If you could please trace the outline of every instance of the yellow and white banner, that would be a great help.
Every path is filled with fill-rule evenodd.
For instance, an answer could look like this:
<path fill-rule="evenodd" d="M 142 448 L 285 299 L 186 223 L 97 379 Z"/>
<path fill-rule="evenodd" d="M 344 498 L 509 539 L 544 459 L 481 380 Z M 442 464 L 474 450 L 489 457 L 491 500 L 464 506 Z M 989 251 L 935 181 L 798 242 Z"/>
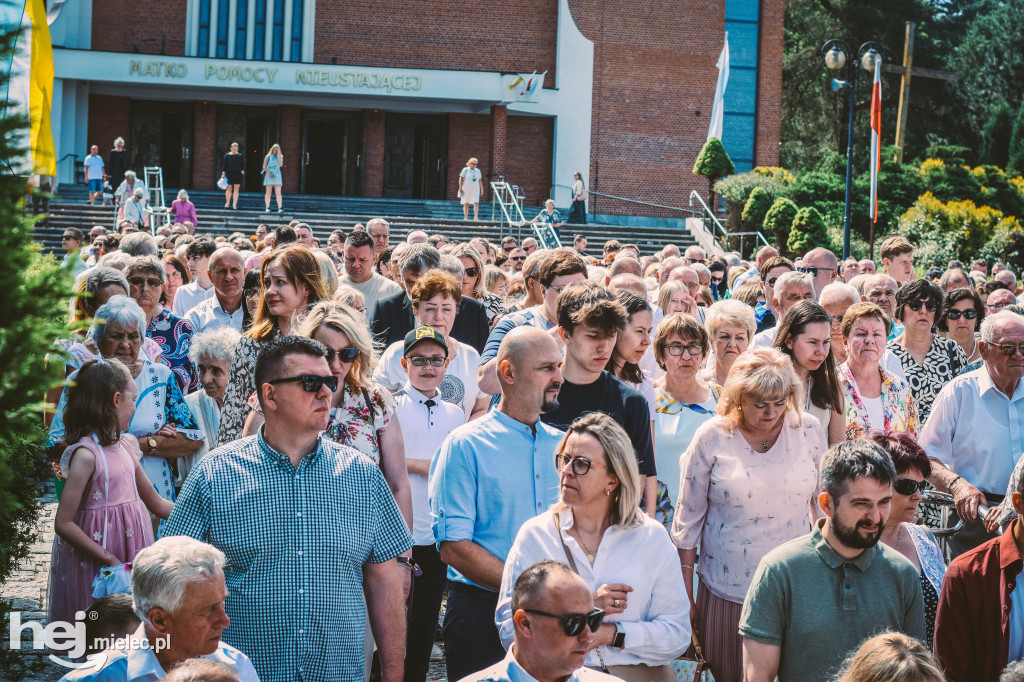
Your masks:
<path fill-rule="evenodd" d="M 2 0 L 2 24 L 7 28 L 21 24 L 22 32 L 18 39 L 15 53 L 9 65 L 8 93 L 4 106 L 6 115 L 14 109 L 27 115 L 30 121 L 27 137 L 23 144 L 27 152 L 24 164 L 18 171 L 25 175 L 56 175 L 56 156 L 51 127 L 51 111 L 54 80 L 54 67 L 52 45 L 44 0 Z"/>

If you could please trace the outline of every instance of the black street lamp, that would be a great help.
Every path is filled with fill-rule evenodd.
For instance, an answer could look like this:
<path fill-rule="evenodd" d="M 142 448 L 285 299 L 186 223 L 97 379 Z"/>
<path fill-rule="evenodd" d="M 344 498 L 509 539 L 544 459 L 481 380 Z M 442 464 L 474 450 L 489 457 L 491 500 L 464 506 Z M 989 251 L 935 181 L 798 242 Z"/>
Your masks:
<path fill-rule="evenodd" d="M 842 256 L 844 260 L 850 256 L 851 224 L 852 164 L 852 154 L 854 123 L 854 113 L 857 95 L 859 67 L 871 74 L 884 58 L 884 48 L 876 41 L 869 41 L 862 44 L 858 50 L 856 58 L 850 59 L 851 52 L 846 43 L 839 39 L 831 39 L 822 46 L 820 53 L 827 67 L 834 72 L 840 72 L 846 66 L 846 80 L 832 79 L 831 88 L 834 93 L 844 89 L 848 89 L 848 133 L 846 159 L 846 180 L 843 249 Z"/>

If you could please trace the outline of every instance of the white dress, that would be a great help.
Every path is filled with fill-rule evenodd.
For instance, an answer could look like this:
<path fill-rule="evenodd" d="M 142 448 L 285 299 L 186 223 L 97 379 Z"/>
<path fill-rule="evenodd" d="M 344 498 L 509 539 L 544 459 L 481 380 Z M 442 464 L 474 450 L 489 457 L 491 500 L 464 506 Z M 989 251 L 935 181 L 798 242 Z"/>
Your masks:
<path fill-rule="evenodd" d="M 480 195 L 482 174 L 479 169 L 473 169 L 466 167 L 460 172 L 460 176 L 463 180 L 462 185 L 462 191 L 461 204 L 472 204 L 479 203 Z"/>

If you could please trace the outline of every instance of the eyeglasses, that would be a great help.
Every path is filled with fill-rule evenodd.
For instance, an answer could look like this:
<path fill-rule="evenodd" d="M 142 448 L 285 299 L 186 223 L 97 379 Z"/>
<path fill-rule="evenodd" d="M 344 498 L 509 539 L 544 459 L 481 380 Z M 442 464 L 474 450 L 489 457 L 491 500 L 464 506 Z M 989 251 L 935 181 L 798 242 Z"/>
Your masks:
<path fill-rule="evenodd" d="M 938 303 L 931 301 L 914 300 L 906 303 L 907 307 L 916 312 L 921 310 L 923 306 L 928 312 L 935 312 L 938 308 Z"/>
<path fill-rule="evenodd" d="M 569 637 L 575 637 L 582 633 L 585 626 L 589 627 L 592 632 L 596 632 L 604 619 L 605 613 L 602 609 L 595 608 L 589 614 L 572 614 L 561 616 L 534 609 L 523 609 L 527 613 L 552 618 L 561 621 L 565 635 Z"/>
<path fill-rule="evenodd" d="M 993 304 L 986 303 L 985 306 L 986 308 L 994 310 L 999 310 L 1008 305 L 1012 305 L 1008 302 L 1003 302 L 1001 303 L 991 303 Z"/>
<path fill-rule="evenodd" d="M 587 458 L 578 456 L 574 457 L 562 453 L 558 453 L 555 458 L 556 467 L 558 471 L 564 470 L 567 465 L 571 464 L 572 472 L 578 476 L 585 476 L 593 465 L 604 469 L 609 470 L 608 466 L 596 463 Z"/>
<path fill-rule="evenodd" d="M 817 276 L 819 272 L 835 272 L 837 268 L 830 268 L 807 266 L 802 266 L 797 268 L 797 271 L 801 273 L 811 274 L 813 278 Z"/>
<path fill-rule="evenodd" d="M 517 256 L 513 257 L 509 257 L 509 259 L 507 260 L 514 261 L 524 261 L 526 260 L 526 256 Z"/>
<path fill-rule="evenodd" d="M 352 347 L 346 347 L 337 349 L 329 347 L 327 347 L 325 356 L 329 364 L 337 356 L 341 362 L 352 362 L 359 356 L 360 352 L 358 348 Z"/>
<path fill-rule="evenodd" d="M 696 259 L 686 258 L 685 260 L 690 264 L 703 264 L 705 263 L 705 259 Z"/>
<path fill-rule="evenodd" d="M 971 320 L 977 318 L 977 311 L 973 309 L 961 310 L 949 310 L 946 314 L 947 319 L 957 321 L 962 316 L 966 319 Z"/>
<path fill-rule="evenodd" d="M 669 355 L 678 357 L 683 355 L 684 351 L 691 356 L 697 356 L 703 354 L 703 348 L 697 344 L 690 344 L 684 345 L 676 344 L 673 344 L 665 346 L 665 350 Z"/>
<path fill-rule="evenodd" d="M 994 344 L 999 350 L 1002 355 L 1007 356 L 1013 356 L 1019 350 L 1024 356 L 1024 343 L 1018 344 L 1009 343 L 1007 344 Z"/>
<path fill-rule="evenodd" d="M 893 489 L 901 495 L 910 496 L 917 492 L 923 492 L 927 485 L 927 481 L 918 481 L 907 478 L 899 478 L 893 482 Z"/>
<path fill-rule="evenodd" d="M 841 326 L 844 316 L 844 314 L 839 314 L 841 315 L 837 315 L 831 316 L 831 323 L 833 324 L 837 324 Z"/>
<path fill-rule="evenodd" d="M 429 364 L 431 366 L 437 368 L 444 366 L 447 361 L 447 357 L 437 356 L 430 357 L 420 356 L 406 356 L 406 360 L 415 367 L 423 367 Z"/>
<path fill-rule="evenodd" d="M 476 267 L 469 267 L 465 268 L 465 272 L 466 276 L 473 277 L 478 277 L 480 270 Z"/>
<path fill-rule="evenodd" d="M 149 279 L 137 277 L 128 278 L 129 285 L 136 287 L 141 288 L 147 287 L 152 288 L 159 288 L 163 286 L 163 282 L 158 279 Z"/>
<path fill-rule="evenodd" d="M 261 293 L 259 289 L 254 289 L 250 290 L 245 290 L 244 295 L 247 300 L 259 297 Z"/>
<path fill-rule="evenodd" d="M 724 278 L 725 277 L 719 276 L 717 277 L 713 275 L 710 278 L 712 282 L 717 284 L 722 282 Z"/>
<path fill-rule="evenodd" d="M 311 393 L 315 393 L 319 391 L 321 387 L 325 385 L 333 392 L 337 390 L 338 384 L 338 377 L 331 375 L 323 376 L 308 374 L 276 379 L 266 382 L 272 384 L 291 382 L 300 382 L 304 391 Z"/>

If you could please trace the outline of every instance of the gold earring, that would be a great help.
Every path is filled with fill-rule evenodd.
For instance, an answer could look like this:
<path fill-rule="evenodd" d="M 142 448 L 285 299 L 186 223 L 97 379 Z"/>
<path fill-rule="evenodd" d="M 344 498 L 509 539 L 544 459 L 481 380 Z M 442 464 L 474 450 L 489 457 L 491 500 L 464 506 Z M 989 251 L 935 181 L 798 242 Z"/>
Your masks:
<path fill-rule="evenodd" d="M 610 490 L 606 490 L 605 493 L 606 496 L 610 496 L 611 492 Z"/>

